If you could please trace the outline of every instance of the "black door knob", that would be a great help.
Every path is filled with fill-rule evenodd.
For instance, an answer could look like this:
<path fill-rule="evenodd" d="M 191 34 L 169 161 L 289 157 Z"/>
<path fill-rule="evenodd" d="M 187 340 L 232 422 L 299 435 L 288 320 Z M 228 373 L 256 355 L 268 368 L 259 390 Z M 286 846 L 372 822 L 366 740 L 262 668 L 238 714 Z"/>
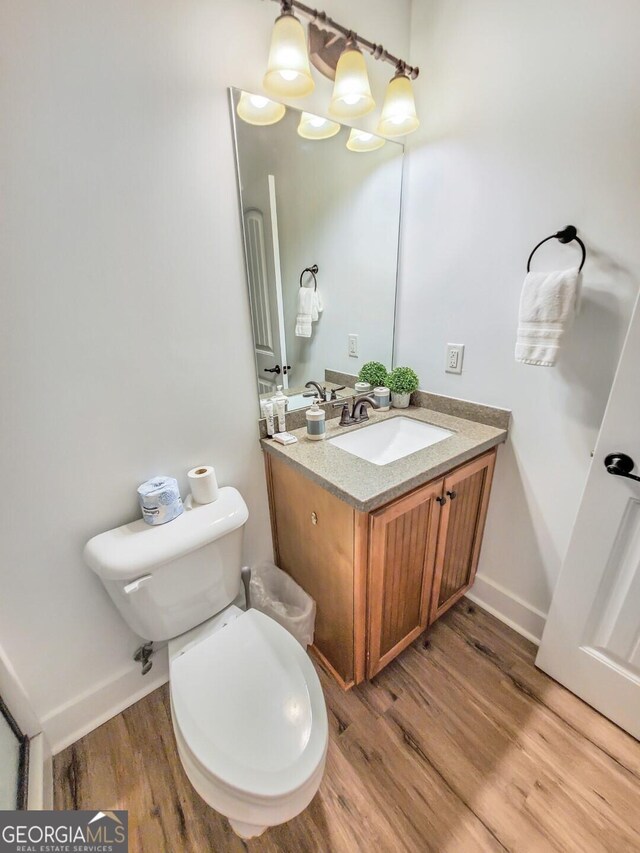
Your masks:
<path fill-rule="evenodd" d="M 445 505 L 447 501 L 446 497 L 441 496 L 437 496 L 439 497 L 436 497 L 436 501 L 442 506 L 444 506 Z"/>
<path fill-rule="evenodd" d="M 626 454 L 622 453 L 611 453 L 606 456 L 604 462 L 607 472 L 613 475 L 618 476 L 640 482 L 640 477 L 632 474 L 631 473 L 635 466 L 634 460 Z"/>
<path fill-rule="evenodd" d="M 280 365 L 276 364 L 276 366 L 272 368 L 266 368 L 265 367 L 264 372 L 274 373 L 280 375 L 281 371 Z"/>

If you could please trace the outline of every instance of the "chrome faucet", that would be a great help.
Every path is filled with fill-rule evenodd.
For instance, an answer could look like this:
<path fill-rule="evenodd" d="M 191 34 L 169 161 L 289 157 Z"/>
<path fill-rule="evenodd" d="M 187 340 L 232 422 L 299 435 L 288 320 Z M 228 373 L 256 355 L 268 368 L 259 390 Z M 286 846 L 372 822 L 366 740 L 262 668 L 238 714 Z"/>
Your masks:
<path fill-rule="evenodd" d="M 369 419 L 367 410 L 367 406 L 378 409 L 379 405 L 375 399 L 369 395 L 357 395 L 351 399 L 351 410 L 349 406 L 349 400 L 343 403 L 342 401 L 333 404 L 334 409 L 342 406 L 342 411 L 339 426 L 348 426 L 361 423 Z"/>

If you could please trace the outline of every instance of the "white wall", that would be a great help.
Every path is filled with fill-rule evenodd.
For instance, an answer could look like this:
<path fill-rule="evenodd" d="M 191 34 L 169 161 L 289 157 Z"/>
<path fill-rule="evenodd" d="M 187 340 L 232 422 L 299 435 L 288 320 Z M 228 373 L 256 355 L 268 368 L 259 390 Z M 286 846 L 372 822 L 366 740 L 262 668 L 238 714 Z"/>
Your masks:
<path fill-rule="evenodd" d="M 198 462 L 214 462 L 221 482 L 237 484 L 250 506 L 245 559 L 268 556 L 271 548 L 262 462 L 256 438 L 255 384 L 226 86 L 258 89 L 265 65 L 271 24 L 278 12 L 276 4 L 251 0 L 112 0 L 102 4 L 73 0 L 4 0 L 0 9 L 0 177 L 2 194 L 0 379 L 2 388 L 0 470 L 2 489 L 0 637 L 56 749 L 154 685 L 140 677 L 130 658 L 139 641 L 124 625 L 100 585 L 83 564 L 81 552 L 87 537 L 137 516 L 135 488 L 143 479 L 160 472 L 178 476 L 185 487 L 184 472 Z M 397 51 L 408 51 L 409 1 L 403 0 L 389 21 L 387 2 L 326 0 L 326 9 Z M 308 107 L 325 103 L 331 84 L 322 80 Z M 378 92 L 392 68 L 375 70 L 374 85 Z M 166 675 L 159 661 L 149 677 Z"/>
<path fill-rule="evenodd" d="M 406 177 L 397 360 L 417 366 L 424 389 L 510 408 L 514 413 L 512 441 L 501 453 L 475 594 L 534 635 L 539 635 L 569 537 L 640 276 L 640 99 L 639 4 L 634 0 L 564 0 L 560 3 L 549 0 L 433 0 L 413 3 L 411 57 L 423 70 L 415 88 L 423 127 L 410 140 Z M 513 355 L 519 296 L 528 255 L 536 242 L 569 223 L 576 224 L 588 247 L 583 310 L 555 369 L 516 365 Z M 579 259 L 578 249 L 553 243 L 536 257 L 537 269 L 564 268 Z M 466 344 L 464 371 L 460 377 L 443 373 L 446 342 Z"/>

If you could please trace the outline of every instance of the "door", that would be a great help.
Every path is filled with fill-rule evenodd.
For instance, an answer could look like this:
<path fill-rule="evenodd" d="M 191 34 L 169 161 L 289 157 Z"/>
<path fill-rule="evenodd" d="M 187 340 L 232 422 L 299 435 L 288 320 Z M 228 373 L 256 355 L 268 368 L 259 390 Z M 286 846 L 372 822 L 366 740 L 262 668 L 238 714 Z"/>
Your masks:
<path fill-rule="evenodd" d="M 273 394 L 278 384 L 288 389 L 285 331 L 275 187 L 275 177 L 269 174 L 266 182 L 262 179 L 245 188 L 244 197 L 251 199 L 251 206 L 244 210 L 245 251 L 257 374 L 260 394 Z"/>
<path fill-rule="evenodd" d="M 440 506 L 437 499 L 441 496 L 443 481 L 439 480 L 421 488 L 381 510 L 371 515 L 370 529 L 369 576 L 369 623 L 367 677 L 371 678 L 418 636 L 427 627 L 430 596 L 435 566 L 436 544 Z"/>
<path fill-rule="evenodd" d="M 466 593 L 473 583 L 477 567 L 487 511 L 496 454 L 494 450 L 461 467 L 445 478 L 443 492 L 433 594 L 431 602 L 430 623 L 438 618 Z"/>
<path fill-rule="evenodd" d="M 0 696 L 0 810 L 6 810 L 25 809 L 27 800 L 27 775 L 28 739 L 21 731 Z"/>
<path fill-rule="evenodd" d="M 638 378 L 640 359 L 640 311 L 637 303 L 614 382 L 567 553 L 556 588 L 536 662 L 538 666 L 635 737 L 640 739 L 640 481 L 607 472 L 604 462 L 609 454 L 624 453 L 640 464 L 640 384 Z M 632 475 L 640 476 L 637 464 Z"/>

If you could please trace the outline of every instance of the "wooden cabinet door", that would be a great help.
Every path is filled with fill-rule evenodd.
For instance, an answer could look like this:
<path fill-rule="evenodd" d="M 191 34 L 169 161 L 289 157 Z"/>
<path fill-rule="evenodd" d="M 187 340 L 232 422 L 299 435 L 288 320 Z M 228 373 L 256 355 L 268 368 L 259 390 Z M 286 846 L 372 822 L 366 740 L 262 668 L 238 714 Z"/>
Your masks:
<path fill-rule="evenodd" d="M 435 575 L 431 604 L 430 622 L 434 621 L 458 600 L 472 585 L 477 567 L 497 451 L 493 450 L 458 469 L 444 479 L 443 504 L 440 518 Z"/>
<path fill-rule="evenodd" d="M 427 627 L 430 599 L 435 566 L 436 544 L 440 506 L 436 499 L 441 496 L 444 481 L 440 480 L 421 488 L 371 515 L 370 528 L 368 586 L 368 632 L 367 677 L 371 678 L 408 645 Z"/>
<path fill-rule="evenodd" d="M 358 525 L 355 511 L 348 505 L 280 460 L 267 456 L 267 472 L 270 495 L 272 525 L 276 563 L 298 583 L 316 602 L 314 650 L 344 688 L 351 686 L 359 677 L 358 650 L 364 643 L 357 646 L 356 630 L 360 632 L 364 641 L 364 628 L 359 617 L 358 596 L 363 595 L 354 572 L 354 549 L 359 543 L 355 536 Z"/>

